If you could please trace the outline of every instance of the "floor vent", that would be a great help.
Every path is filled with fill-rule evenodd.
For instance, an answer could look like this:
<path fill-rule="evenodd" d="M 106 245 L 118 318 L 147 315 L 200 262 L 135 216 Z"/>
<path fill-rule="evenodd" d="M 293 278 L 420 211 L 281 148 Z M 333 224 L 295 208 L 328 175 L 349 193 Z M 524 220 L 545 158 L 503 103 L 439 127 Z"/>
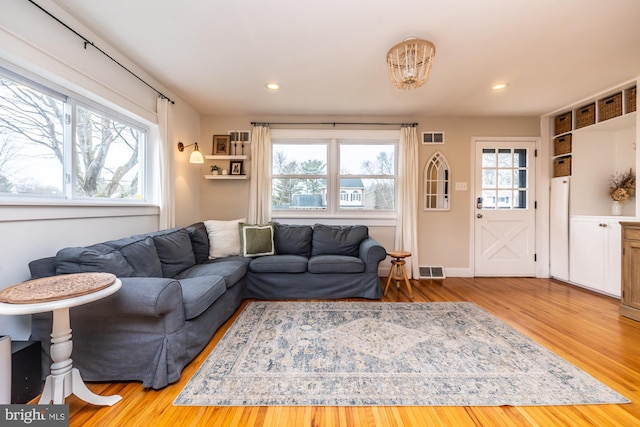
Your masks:
<path fill-rule="evenodd" d="M 420 279 L 445 279 L 445 274 L 443 266 L 419 266 Z"/>

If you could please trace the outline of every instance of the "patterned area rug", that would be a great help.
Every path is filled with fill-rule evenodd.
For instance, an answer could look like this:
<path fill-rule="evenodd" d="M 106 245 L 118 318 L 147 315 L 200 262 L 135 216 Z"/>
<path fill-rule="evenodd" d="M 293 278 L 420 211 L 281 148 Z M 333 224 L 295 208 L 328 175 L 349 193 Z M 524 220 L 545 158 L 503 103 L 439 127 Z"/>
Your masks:
<path fill-rule="evenodd" d="M 174 402 L 175 405 L 216 406 L 485 406 L 511 405 L 516 406 L 627 403 L 627 399 L 472 303 L 280 302 L 250 302 Z"/>

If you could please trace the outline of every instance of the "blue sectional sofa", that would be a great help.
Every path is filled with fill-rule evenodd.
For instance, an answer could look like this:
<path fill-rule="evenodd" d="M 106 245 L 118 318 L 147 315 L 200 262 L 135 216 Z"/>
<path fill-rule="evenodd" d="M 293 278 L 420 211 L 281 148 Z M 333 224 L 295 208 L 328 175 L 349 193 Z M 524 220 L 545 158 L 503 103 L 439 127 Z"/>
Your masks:
<path fill-rule="evenodd" d="M 211 244 L 205 223 L 201 222 L 184 228 L 177 228 L 81 247 L 61 249 L 55 256 L 32 261 L 29 266 L 33 279 L 63 274 L 100 271 L 114 273 L 122 282 L 122 289 L 105 299 L 70 309 L 70 318 L 74 344 L 73 362 L 86 381 L 141 381 L 144 387 L 158 389 L 178 380 L 182 370 L 206 345 L 220 326 L 233 315 L 244 299 L 292 299 L 381 298 L 381 288 L 377 272 L 379 263 L 386 257 L 386 250 L 369 235 L 366 226 L 288 225 L 274 223 L 270 225 L 273 246 L 272 255 L 258 256 L 244 256 L 234 255 L 210 259 Z M 50 367 L 49 352 L 51 328 L 51 312 L 32 315 L 32 339 L 42 341 L 43 354 L 43 372 L 48 374 Z"/>

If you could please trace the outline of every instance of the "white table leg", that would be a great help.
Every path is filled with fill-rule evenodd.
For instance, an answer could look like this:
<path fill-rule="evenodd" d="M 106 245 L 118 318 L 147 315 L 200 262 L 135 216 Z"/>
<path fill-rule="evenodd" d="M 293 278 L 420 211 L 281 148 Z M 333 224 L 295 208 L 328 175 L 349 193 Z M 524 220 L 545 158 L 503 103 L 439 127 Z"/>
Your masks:
<path fill-rule="evenodd" d="M 73 347 L 71 337 L 72 337 L 69 318 L 69 308 L 62 308 L 53 311 L 53 319 L 52 344 L 50 348 L 50 353 L 52 361 L 51 373 L 46 379 L 45 386 L 38 404 L 63 404 L 65 398 L 72 394 L 89 403 L 110 406 L 122 399 L 120 395 L 100 396 L 90 391 L 84 383 L 78 370 L 72 366 L 71 356 Z"/>

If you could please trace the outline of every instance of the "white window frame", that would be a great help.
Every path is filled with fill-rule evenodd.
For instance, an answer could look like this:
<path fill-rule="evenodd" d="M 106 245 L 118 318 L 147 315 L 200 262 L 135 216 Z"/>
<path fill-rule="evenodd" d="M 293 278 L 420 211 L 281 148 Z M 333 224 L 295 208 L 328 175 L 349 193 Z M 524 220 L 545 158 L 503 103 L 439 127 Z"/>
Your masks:
<path fill-rule="evenodd" d="M 360 224 L 378 226 L 396 226 L 399 187 L 398 170 L 398 151 L 400 136 L 400 130 L 385 130 L 295 129 L 271 129 L 271 138 L 272 144 L 301 143 L 307 141 L 311 144 L 320 141 L 328 142 L 327 175 L 327 208 L 321 211 L 315 210 L 272 210 L 272 218 L 276 220 L 283 220 L 303 224 L 313 224 L 319 220 L 328 224 Z M 339 182 L 340 178 L 363 177 L 359 175 L 350 176 L 346 175 L 339 175 L 339 141 L 351 141 L 365 145 L 369 145 L 373 143 L 393 143 L 395 147 L 395 173 L 394 177 L 396 184 L 394 210 L 364 210 L 342 209 L 336 205 L 340 197 Z M 374 178 L 379 176 L 374 176 L 364 178 Z"/>
<path fill-rule="evenodd" d="M 150 126 L 129 116 L 115 111 L 105 106 L 30 73 L 16 71 L 8 64 L 0 61 L 0 74 L 8 78 L 24 84 L 34 89 L 61 99 L 64 103 L 65 114 L 69 114 L 70 120 L 64 124 L 64 135 L 63 194 L 58 196 L 49 196 L 35 194 L 15 195 L 0 195 L 0 205 L 67 205 L 72 206 L 76 205 L 134 206 L 144 206 L 155 205 L 154 200 L 152 177 L 150 173 L 151 149 L 150 151 L 151 131 Z M 127 199 L 91 197 L 75 195 L 76 175 L 72 172 L 75 164 L 75 130 L 76 110 L 78 105 L 134 128 L 144 133 L 145 139 L 139 151 L 139 178 L 142 182 L 141 199 Z"/>

